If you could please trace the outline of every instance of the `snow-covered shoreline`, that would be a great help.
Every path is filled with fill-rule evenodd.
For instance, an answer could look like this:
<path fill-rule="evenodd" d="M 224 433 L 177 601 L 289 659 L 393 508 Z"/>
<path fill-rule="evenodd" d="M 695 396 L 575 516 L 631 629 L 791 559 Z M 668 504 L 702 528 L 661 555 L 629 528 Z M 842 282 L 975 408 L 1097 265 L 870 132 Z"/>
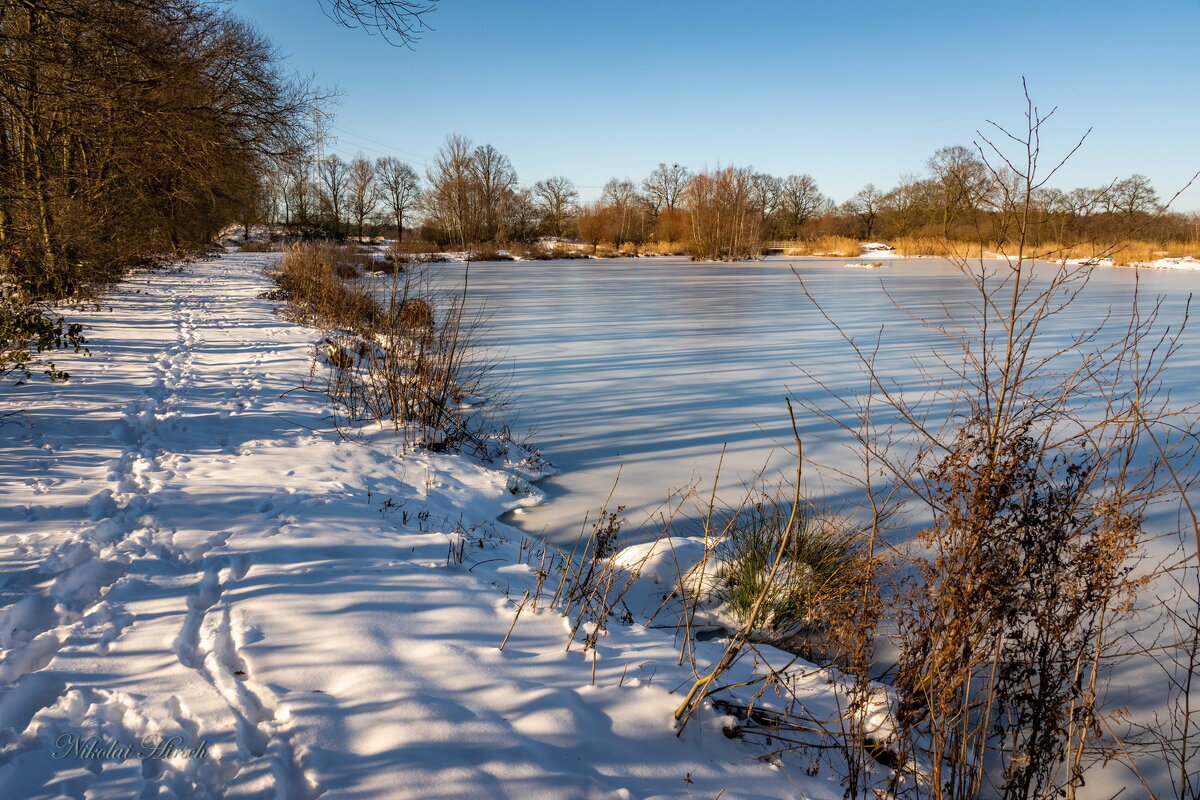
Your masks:
<path fill-rule="evenodd" d="M 518 533 L 494 520 L 507 509 L 532 502 L 516 466 L 481 464 L 466 456 L 401 452 L 385 437 L 342 443 L 325 423 L 324 397 L 299 391 L 318 332 L 281 321 L 260 294 L 270 285 L 261 272 L 272 255 L 234 254 L 174 270 L 135 276 L 86 317 L 93 358 L 61 359 L 74 377 L 68 384 L 31 383 L 6 394 L 8 409 L 24 409 L 1 425 L 0 483 L 7 499 L 0 514 L 0 688 L 0 784 L 5 798 L 467 798 L 726 798 L 841 797 L 831 768 L 805 775 L 813 757 L 762 760 L 764 748 L 722 735 L 723 718 L 708 709 L 677 738 L 670 715 L 693 672 L 679 661 L 674 633 L 615 623 L 593 653 L 568 648 L 563 616 L 548 610 L 522 613 L 503 652 L 498 649 L 534 569 L 519 562 Z M 819 714 L 837 711 L 825 671 L 800 666 L 795 686 Z M 720 643 L 699 644 L 698 665 L 717 659 Z M 181 749 L 139 754 L 147 741 Z M 764 647 L 757 660 L 791 657 Z"/>

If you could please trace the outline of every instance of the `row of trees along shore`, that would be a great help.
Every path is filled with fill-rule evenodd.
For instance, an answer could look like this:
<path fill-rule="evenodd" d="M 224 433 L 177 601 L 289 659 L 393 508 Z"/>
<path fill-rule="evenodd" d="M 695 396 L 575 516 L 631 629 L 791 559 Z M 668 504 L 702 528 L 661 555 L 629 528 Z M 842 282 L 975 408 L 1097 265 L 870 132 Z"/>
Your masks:
<path fill-rule="evenodd" d="M 291 157 L 305 138 L 303 124 L 315 98 L 305 86 L 288 77 L 269 42 L 252 27 L 225 12 L 219 3 L 167 0 L 152 3 L 48 0 L 0 3 L 0 174 L 0 234 L 5 278 L 30 295 L 55 298 L 77 294 L 155 256 L 173 256 L 207 246 L 257 191 L 271 159 Z"/>
<path fill-rule="evenodd" d="M 761 254 L 764 243 L 839 238 L 847 240 L 898 240 L 913 254 L 939 255 L 937 242 L 969 242 L 1002 248 L 1012 235 L 1005 211 L 1011 202 L 1012 175 L 992 170 L 976 152 L 963 146 L 942 147 L 926 161 L 923 173 L 908 176 L 886 191 L 869 184 L 839 205 L 825 195 L 810 174 L 778 176 L 732 166 L 695 172 L 681 165 L 661 163 L 641 181 L 613 177 L 594 202 L 583 202 L 571 179 L 559 175 L 522 187 L 510 159 L 490 144 L 476 146 L 464 137 L 451 134 L 422 174 L 396 157 L 342 159 L 336 155 L 315 158 L 311 147 L 297 157 L 278 162 L 240 218 L 247 236 L 256 224 L 269 224 L 304 235 L 391 237 L 462 250 L 529 244 L 543 237 L 576 238 L 593 248 L 629 252 L 685 252 L 702 259 L 741 258 Z M 1039 188 L 1032 201 L 1037 215 L 1034 245 L 1074 246 L 1086 242 L 1105 247 L 1131 237 L 1163 243 L 1195 244 L 1200 238 L 1200 214 L 1169 213 L 1157 190 L 1145 176 L 1134 175 L 1099 187 L 1071 189 Z"/>
<path fill-rule="evenodd" d="M 309 111 L 319 98 L 304 82 L 289 77 L 267 39 L 214 0 L 39 0 L 35 2 L 0 0 L 0 376 L 14 371 L 28 375 L 38 352 L 84 343 L 79 326 L 69 325 L 50 307 L 56 300 L 90 298 L 132 268 L 209 249 L 220 231 L 253 200 L 275 160 L 292 158 L 304 149 Z M 67 377 L 51 365 L 45 371 L 53 378 Z"/>

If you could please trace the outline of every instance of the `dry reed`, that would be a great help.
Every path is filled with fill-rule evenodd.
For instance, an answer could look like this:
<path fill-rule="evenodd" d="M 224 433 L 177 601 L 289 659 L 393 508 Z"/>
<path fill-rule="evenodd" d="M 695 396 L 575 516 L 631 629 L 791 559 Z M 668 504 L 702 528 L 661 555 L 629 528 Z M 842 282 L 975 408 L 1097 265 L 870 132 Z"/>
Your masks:
<path fill-rule="evenodd" d="M 784 254 L 789 256 L 838 257 L 858 257 L 862 251 L 861 245 L 857 240 L 840 236 L 824 236 L 813 239 L 800 240 L 787 243 L 784 248 Z"/>

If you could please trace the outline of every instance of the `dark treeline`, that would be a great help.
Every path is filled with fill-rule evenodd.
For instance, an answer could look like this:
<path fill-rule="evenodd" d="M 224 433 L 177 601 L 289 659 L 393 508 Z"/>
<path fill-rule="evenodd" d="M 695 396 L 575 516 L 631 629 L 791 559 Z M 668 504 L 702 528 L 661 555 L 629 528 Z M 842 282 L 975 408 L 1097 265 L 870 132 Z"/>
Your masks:
<path fill-rule="evenodd" d="M 284 76 L 270 44 L 250 26 L 224 13 L 217 3 L 188 0 L 144 3 L 127 0 L 41 0 L 0 3 L 0 93 L 0 242 L 6 279 L 32 298 L 68 297 L 119 275 L 127 267 L 161 255 L 176 255 L 211 243 L 215 235 L 255 193 L 269 157 L 283 155 L 293 148 L 312 98 Z"/>
<path fill-rule="evenodd" d="M 260 193 L 270 159 L 287 157 L 306 136 L 302 127 L 314 98 L 302 85 L 286 77 L 270 44 L 257 31 L 226 13 L 220 3 L 203 0 L 20 0 L 0 1 L 0 375 L 16 370 L 28 377 L 34 353 L 83 343 L 79 326 L 66 324 L 47 304 L 59 300 L 91 296 L 133 267 L 210 248 L 218 232 Z M 66 377 L 51 364 L 45 372 L 53 378 Z"/>
<path fill-rule="evenodd" d="M 243 219 L 247 233 L 255 223 L 274 223 L 308 235 L 402 236 L 453 249 L 528 243 L 543 237 L 575 238 L 595 248 L 689 253 L 709 260 L 757 255 L 765 242 L 837 237 L 859 240 L 967 241 L 1002 247 L 1013 233 L 1005 227 L 1017 179 L 1008 169 L 995 169 L 977 152 L 961 145 L 941 148 L 926 161 L 922 173 L 908 176 L 886 191 L 869 184 L 839 205 L 824 194 L 809 174 L 774 176 L 746 168 L 729 167 L 696 173 L 679 164 L 662 163 L 641 181 L 613 177 L 595 202 L 582 203 L 571 179 L 559 175 L 522 188 L 510 160 L 490 145 L 476 146 L 462 136 L 450 135 L 423 175 L 396 158 L 342 160 L 339 156 L 316 157 L 311 146 L 272 177 L 260 205 L 247 209 Z M 1196 214 L 1167 213 L 1163 200 L 1145 176 L 1135 175 L 1102 186 L 1073 189 L 1038 188 L 1033 197 L 1039 241 L 1071 246 L 1083 242 L 1111 243 L 1129 237 L 1162 242 L 1193 242 L 1200 237 L 1200 221 Z"/>

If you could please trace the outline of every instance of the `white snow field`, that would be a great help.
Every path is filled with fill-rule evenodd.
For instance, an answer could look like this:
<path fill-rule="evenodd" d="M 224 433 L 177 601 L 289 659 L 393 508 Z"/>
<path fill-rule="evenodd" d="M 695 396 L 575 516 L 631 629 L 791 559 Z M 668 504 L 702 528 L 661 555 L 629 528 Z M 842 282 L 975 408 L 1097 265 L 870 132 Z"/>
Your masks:
<path fill-rule="evenodd" d="M 324 397 L 300 390 L 318 332 L 282 321 L 259 294 L 271 286 L 261 273 L 272 255 L 231 254 L 216 260 L 133 277 L 85 315 L 92 357 L 58 354 L 71 382 L 5 388 L 0 443 L 0 796 L 3 800 L 169 798 L 489 798 L 838 798 L 843 792 L 828 764 L 809 777 L 813 753 L 765 759 L 766 748 L 722 735 L 722 718 L 706 708 L 678 738 L 670 716 L 693 672 L 679 661 L 673 632 L 614 623 L 594 655 L 568 646 L 567 620 L 545 609 L 522 613 L 503 652 L 499 647 L 532 574 L 517 558 L 519 533 L 493 521 L 507 509 L 538 500 L 525 489 L 519 465 L 484 465 L 464 456 L 398 452 L 385 436 L 366 443 L 342 443 L 324 421 Z M 796 689 L 815 714 L 832 714 L 828 675 L 806 667 Z M 700 666 L 718 657 L 719 643 L 700 644 Z M 466 536 L 463 564 L 447 555 Z M 730 679 L 746 678 L 750 658 Z M 788 658 L 765 648 L 759 658 Z"/>

